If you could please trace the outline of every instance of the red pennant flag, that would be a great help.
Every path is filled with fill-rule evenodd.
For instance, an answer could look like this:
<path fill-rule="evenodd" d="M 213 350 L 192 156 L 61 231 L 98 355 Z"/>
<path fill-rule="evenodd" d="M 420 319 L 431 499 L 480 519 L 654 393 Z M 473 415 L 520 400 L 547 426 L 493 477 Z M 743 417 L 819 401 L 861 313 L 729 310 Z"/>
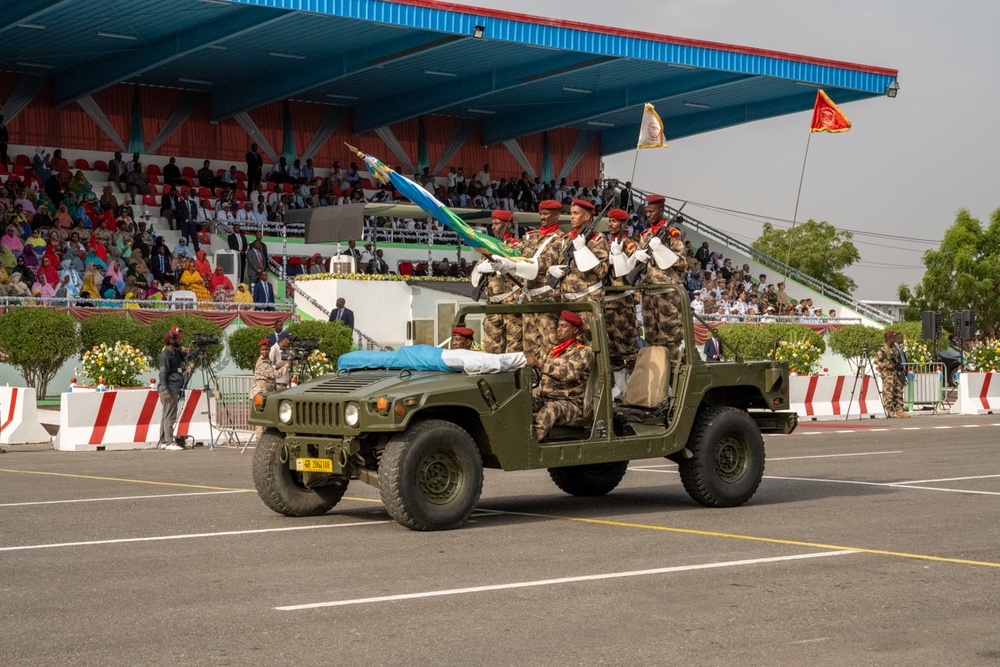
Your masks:
<path fill-rule="evenodd" d="M 834 133 L 848 131 L 851 127 L 851 122 L 821 88 L 817 93 L 810 132 L 820 132 L 824 131 Z"/>

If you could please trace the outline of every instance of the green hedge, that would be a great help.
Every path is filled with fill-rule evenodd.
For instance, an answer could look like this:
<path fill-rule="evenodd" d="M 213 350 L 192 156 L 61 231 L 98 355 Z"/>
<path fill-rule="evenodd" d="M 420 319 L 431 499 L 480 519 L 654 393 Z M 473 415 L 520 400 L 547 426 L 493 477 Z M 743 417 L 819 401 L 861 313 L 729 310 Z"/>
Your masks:
<path fill-rule="evenodd" d="M 121 342 L 127 343 L 141 350 L 147 350 L 149 346 L 149 327 L 126 315 L 116 314 L 102 314 L 89 317 L 80 323 L 81 354 L 103 343 L 110 345 Z"/>
<path fill-rule="evenodd" d="M 239 368 L 245 370 L 253 370 L 259 355 L 258 343 L 261 339 L 265 338 L 274 330 L 270 326 L 247 326 L 239 329 L 228 336 L 227 343 L 230 357 Z"/>
<path fill-rule="evenodd" d="M 922 322 L 899 322 L 888 326 L 885 330 L 892 330 L 903 334 L 904 338 L 919 341 L 925 342 L 929 348 L 933 348 L 935 340 L 929 339 L 924 339 L 922 335 Z M 937 342 L 937 350 L 940 351 L 947 348 L 949 344 L 943 328 L 941 337 Z"/>
<path fill-rule="evenodd" d="M 720 337 L 731 348 L 735 348 L 745 360 L 765 360 L 770 358 L 772 350 L 776 341 L 797 342 L 809 340 L 821 353 L 827 349 L 822 336 L 805 325 L 790 323 L 772 323 L 760 325 L 735 324 L 721 324 L 717 329 Z"/>
<path fill-rule="evenodd" d="M 884 330 L 859 324 L 844 326 L 830 332 L 830 350 L 848 360 L 855 360 L 862 354 L 864 342 L 868 344 L 869 354 L 873 356 L 884 343 Z"/>

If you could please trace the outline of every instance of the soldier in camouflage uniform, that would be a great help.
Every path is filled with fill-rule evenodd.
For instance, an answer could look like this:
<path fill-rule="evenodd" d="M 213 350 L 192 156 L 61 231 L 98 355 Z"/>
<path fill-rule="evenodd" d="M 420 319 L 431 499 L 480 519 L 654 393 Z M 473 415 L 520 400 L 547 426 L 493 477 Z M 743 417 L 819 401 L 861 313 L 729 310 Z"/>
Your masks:
<path fill-rule="evenodd" d="M 554 200 L 546 200 L 539 203 L 540 229 L 528 232 L 521 240 L 518 249 L 527 264 L 533 264 L 534 275 L 528 276 L 528 267 L 514 267 L 515 274 L 525 277 L 525 299 L 531 303 L 544 303 L 559 301 L 559 291 L 547 285 L 547 274 L 549 267 L 560 262 L 562 241 L 559 231 L 559 217 L 562 211 L 562 205 Z M 531 313 L 523 315 L 523 344 L 525 353 L 540 358 L 557 344 L 556 332 L 558 312 L 546 313 Z"/>
<path fill-rule="evenodd" d="M 637 300 L 632 290 L 624 292 L 608 292 L 605 296 L 605 317 L 609 343 L 610 364 L 615 377 L 615 385 L 621 392 L 627 379 L 627 372 L 634 364 L 637 354 L 637 340 L 639 332 L 636 310 Z M 611 209 L 608 213 L 609 266 L 607 275 L 611 286 L 627 286 L 626 277 L 629 271 L 629 260 L 638 248 L 637 244 L 629 238 L 624 229 L 624 224 L 628 216 L 627 212 L 622 209 Z"/>
<path fill-rule="evenodd" d="M 895 418 L 905 414 L 903 410 L 901 373 L 903 368 L 899 353 L 895 344 L 895 331 L 889 330 L 884 334 L 885 344 L 877 351 L 875 363 L 882 382 L 882 396 L 887 418 Z"/>
<path fill-rule="evenodd" d="M 512 304 L 517 303 L 520 296 L 520 288 L 507 274 L 506 267 L 514 263 L 499 257 L 492 260 L 485 259 L 474 267 L 471 278 L 473 286 L 478 286 L 480 279 L 488 281 L 484 292 L 490 305 Z M 517 315 L 488 314 L 484 317 L 482 343 L 485 351 L 494 354 L 522 351 L 522 326 L 521 317 Z M 493 236 L 514 247 L 517 241 L 510 229 L 514 218 L 511 212 L 504 210 L 498 210 L 493 212 L 491 221 Z"/>
<path fill-rule="evenodd" d="M 603 309 L 604 297 L 604 280 L 608 270 L 609 245 L 607 240 L 602 234 L 590 233 L 587 239 L 580 232 L 591 227 L 597 212 L 594 205 L 585 200 L 573 200 L 570 210 L 572 230 L 564 235 L 560 250 L 562 263 L 549 267 L 548 273 L 560 281 L 560 294 L 562 302 L 578 302 L 583 301 L 599 304 Z M 584 328 L 580 333 L 580 342 L 589 343 L 591 334 L 589 327 L 590 313 L 583 313 Z"/>
<path fill-rule="evenodd" d="M 584 322 L 575 312 L 561 311 L 557 328 L 558 344 L 552 348 L 541 358 L 526 355 L 529 363 L 537 369 L 540 375 L 539 385 L 532 391 L 533 407 L 533 430 L 537 441 L 542 441 L 554 425 L 569 425 L 583 420 L 586 411 L 584 404 L 586 389 L 594 360 L 591 349 L 581 344 L 577 338 Z"/>
<path fill-rule="evenodd" d="M 653 285 L 683 284 L 687 264 L 685 260 L 685 247 L 680 231 L 673 227 L 668 228 L 667 241 L 663 242 L 657 236 L 667 222 L 663 217 L 665 198 L 659 195 L 650 195 L 646 202 L 646 214 L 651 225 L 640 237 L 639 248 L 632 256 L 633 262 L 645 262 L 648 266 L 642 279 L 642 284 Z M 675 292 L 658 291 L 654 289 L 645 290 L 642 295 L 643 318 L 647 345 L 667 347 L 677 357 L 683 337 L 684 327 L 681 316 L 681 307 L 678 296 Z M 673 253 L 677 259 L 672 263 L 659 262 L 654 255 L 667 256 L 664 251 Z"/>

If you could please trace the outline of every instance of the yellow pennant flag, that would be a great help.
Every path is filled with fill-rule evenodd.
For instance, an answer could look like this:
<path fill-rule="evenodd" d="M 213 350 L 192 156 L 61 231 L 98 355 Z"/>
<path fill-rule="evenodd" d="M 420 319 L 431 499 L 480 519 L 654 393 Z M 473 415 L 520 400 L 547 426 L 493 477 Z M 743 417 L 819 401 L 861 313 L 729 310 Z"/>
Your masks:
<path fill-rule="evenodd" d="M 644 109 L 638 141 L 637 148 L 654 148 L 667 147 L 668 145 L 664 140 L 662 120 L 655 110 L 654 106 L 650 103 L 646 103 Z"/>

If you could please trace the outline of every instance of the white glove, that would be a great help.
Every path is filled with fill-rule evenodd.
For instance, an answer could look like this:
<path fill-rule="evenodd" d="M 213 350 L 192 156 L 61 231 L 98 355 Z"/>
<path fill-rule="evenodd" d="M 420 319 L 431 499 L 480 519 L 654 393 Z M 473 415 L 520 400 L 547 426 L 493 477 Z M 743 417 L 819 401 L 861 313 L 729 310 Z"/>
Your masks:
<path fill-rule="evenodd" d="M 639 249 L 632 256 L 637 262 L 648 263 L 650 259 L 649 252 L 645 249 Z"/>
<path fill-rule="evenodd" d="M 623 251 L 623 240 L 617 239 L 612 241 L 610 245 L 610 253 L 613 255 L 620 255 Z"/>
<path fill-rule="evenodd" d="M 496 260 L 493 264 L 498 274 L 508 274 L 515 273 L 516 263 L 508 258 L 500 256 L 496 258 Z"/>
<path fill-rule="evenodd" d="M 662 248 L 662 243 L 659 238 L 654 236 L 649 242 L 648 247 L 652 250 L 656 250 Z"/>
<path fill-rule="evenodd" d="M 553 265 L 548 268 L 547 274 L 551 275 L 557 279 L 561 279 L 565 276 L 566 272 L 566 265 Z"/>
<path fill-rule="evenodd" d="M 478 273 L 483 274 L 493 274 L 496 270 L 492 263 L 488 261 L 484 261 L 479 264 L 477 269 Z"/>
<path fill-rule="evenodd" d="M 578 234 L 573 240 L 573 245 L 575 250 L 581 250 L 586 247 L 586 240 L 583 236 Z"/>

